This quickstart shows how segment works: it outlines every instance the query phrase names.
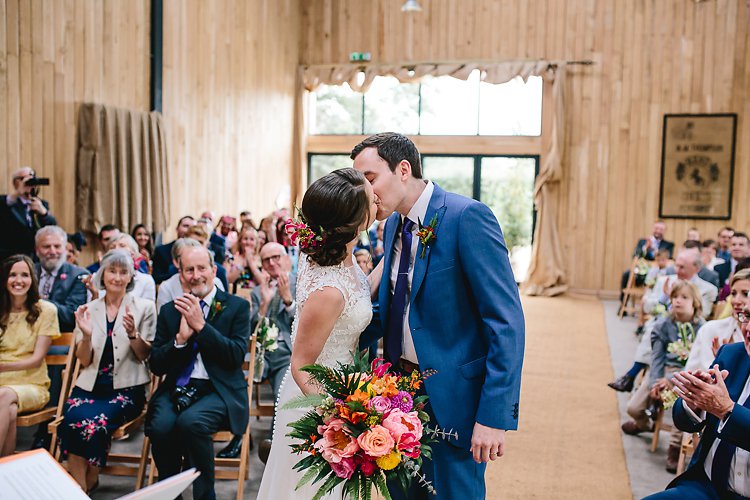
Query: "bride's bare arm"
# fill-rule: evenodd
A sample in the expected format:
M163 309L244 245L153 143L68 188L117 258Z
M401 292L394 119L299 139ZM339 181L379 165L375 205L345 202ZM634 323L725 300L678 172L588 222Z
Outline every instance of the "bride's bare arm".
M340 291L331 287L327 287L310 294L299 314L297 330L291 361L291 371L293 378L304 394L319 393L320 389L313 384L308 373L300 371L301 367L315 363L321 352L338 318L341 314L345 304L344 299Z
M375 268L367 277L370 286L371 294L371 298L376 298L378 294L379 286L382 278L384 263L384 259L381 259L377 266Z

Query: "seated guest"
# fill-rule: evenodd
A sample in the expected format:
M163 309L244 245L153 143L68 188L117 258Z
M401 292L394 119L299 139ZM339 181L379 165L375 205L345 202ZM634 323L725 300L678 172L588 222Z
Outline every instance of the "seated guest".
M214 254L214 259L217 265L222 265L226 257L226 252L235 245L237 238L237 231L235 227L236 221L235 217L228 215L223 215L220 219L215 231L211 232L209 239L210 243L209 247Z
M195 225L187 230L185 237L198 241L203 246L208 249L214 259L214 261L217 265L216 276L221 282L224 290L229 290L227 278L226 269L216 261L213 251L210 248L209 233L200 225Z
M68 471L87 493L98 484L99 468L105 466L113 432L119 427L140 414L145 404L146 386L151 379L146 365L155 331L156 313L153 301L140 298L132 294L135 273L132 258L128 252L116 249L105 254L95 278L97 286L106 292L105 296L80 307L76 312L76 355L81 367L75 386L65 406L64 419L59 428L61 450L68 455Z
M717 257L718 246L717 242L711 239L706 239L708 240L703 241L701 251L704 267L709 269L714 270L715 266L724 262L724 260Z
M241 230L247 227L251 227L256 230L256 225L252 217L252 213L249 211L241 211L239 218L241 225Z
M153 269L152 274L156 284L159 284L173 275L177 273L177 269L172 266L171 248L175 241L158 246L154 249L153 258ZM176 239L183 238L190 227L196 224L195 219L191 216L187 215L182 217L178 222L176 230L177 235Z
M252 295L252 305L253 315L250 328L254 329L261 317L267 317L279 330L277 350L265 353L265 364L263 378L269 380L273 391L274 400L277 399L282 380L290 363L292 346L291 329L296 310L296 304L294 300L296 293L296 281L293 275L284 267L284 261L288 259L285 249L281 244L272 242L266 244L261 250L261 258L263 269L261 284L254 289ZM266 459L270 448L270 439L266 439L259 445L259 454Z
M715 271L706 267L703 263L703 258L702 254L703 246L698 240L686 240L680 250L693 250L699 254L701 258L700 265L698 272L698 277L714 286L718 289L720 288L719 281L719 274ZM666 271L666 274L675 274L676 272L674 266L670 266Z
M32 256L34 247L34 237L37 230L44 226L57 224L56 220L49 211L49 204L38 196L39 187L27 184L37 176L32 167L24 166L12 174L12 192L6 195L0 195L0 226L2 230L0 234L0 261L14 254L23 254Z
M750 457L750 328L748 321L750 310L746 309L740 317L744 342L725 345L720 349L711 369L704 371L682 371L674 375L675 391L680 397L673 407L673 419L677 428L690 433L702 432L701 439L688 469L670 483L665 491L649 496L646 500L721 499L741 499L750 497L750 480L748 476L748 464Z
M35 271L39 279L39 291L41 298L54 304L57 309L57 314L60 330L64 332L72 332L75 326L75 311L88 300L85 285L81 278L89 275L87 270L71 264L67 262L65 246L67 235L63 229L58 226L46 226L38 231L35 238L36 242L36 251L39 261L35 266ZM57 405L62 383L62 366L54 366L47 369L51 381L50 390L50 404ZM50 436L47 430L47 421L38 426L32 448L48 448ZM68 346L55 346L50 349L50 354L67 354Z
M136 262L136 265L140 266L140 261L142 258L146 265L144 272L149 273L151 272L151 262L153 250L153 245L151 233L148 230L144 224L136 224L131 231L131 235L138 245L139 251L139 258Z
M156 288L154 280L152 276L142 270L142 266L137 268L135 262L140 255L137 244L131 236L123 233L113 240L110 245L112 250L118 249L123 250L130 255L134 263L134 268L136 271L133 277L134 282L134 286L131 293L135 296L149 300L156 301Z
M750 268L735 273L731 280L731 292L729 297L732 314L728 317L707 322L698 333L691 349L685 368L690 371L703 370L708 370L720 347L726 343L742 342L741 324L738 317L746 307L750 307Z
M182 297L189 287L188 283L184 282L180 273L177 273L165 281L159 286L157 298L157 311L160 311L162 306L178 297ZM201 248L202 246L198 241L190 238L180 238L174 242L172 247L173 263L177 267L183 249L188 248ZM218 278L214 278L214 283L219 290L224 291L223 285Z
M731 238L734 233L734 229L728 226L722 228L719 232L717 236L718 247L717 252L717 257L725 261L729 261L731 257Z
M97 239L99 247L97 250L97 260L86 268L89 272L93 274L99 269L102 256L109 250L111 241L120 234L120 230L113 224L105 224L99 232Z
M687 232L687 236L686 240L697 241L701 241L700 234L699 230L695 227L690 227Z
M670 294L671 308L670 315L659 319L654 326L651 335L651 367L648 378L641 384L628 403L627 412L634 419L621 425L624 433L632 435L651 430L653 426L650 418L646 411L652 401L662 401L661 392L672 388L671 378L673 374L683 368L684 362L680 360L679 353L668 349L671 343L681 340L680 328L687 328L688 341L692 341L704 322L701 316L701 302L698 289L691 282L679 280L672 286ZM681 433L673 433L669 448L666 469L671 472L676 470L681 441Z
M235 291L238 288L251 288L260 282L260 273L261 261L259 253L258 240L257 232L253 227L249 226L243 228L240 232L237 243L232 249L232 257L225 262L228 282L232 284Z
M650 261L654 260L656 256L656 252L660 249L666 249L669 253L670 260L673 255L674 243L664 240L664 233L666 229L666 224L662 221L656 221L653 226L652 231L652 235L646 238L639 239L633 252L633 257L643 258ZM621 281L621 290L627 286L631 270L628 270L623 273ZM623 296L621 293L620 300L623 301Z
M49 381L45 361L45 357L53 339L59 337L59 329L56 307L52 304L39 298L38 284L31 259L24 255L14 255L3 261L0 271L0 353L0 456L7 456L14 452L16 444L16 415L42 409L49 400Z
M373 265L372 258L370 252L366 249L359 249L354 253L356 261L358 265L366 276L373 270Z
M750 257L750 245L748 240L748 236L745 233L735 232L731 238L731 255L729 260L715 267L715 271L719 274L720 287L723 287L728 281L731 275L735 270L738 261Z
M676 274L668 275L658 278L654 286L644 297L642 306L646 313L651 314L660 308L666 311L670 306L670 295L672 287L678 280L688 281L695 285L700 292L702 316L709 317L718 290L712 285L701 279L697 273L701 263L700 254L694 250L681 250L678 254L675 264ZM636 351L634 363L627 373L614 381L607 385L617 391L626 392L632 390L634 380L638 373L650 364L651 358L651 336L650 329L656 323L653 321L646 324L644 328L644 334Z
M214 485L214 459L212 434L227 426L235 436L245 433L249 418L249 405L246 383L242 369L250 336L250 305L244 299L218 291L214 285L216 267L207 248L185 248L178 263L184 282L188 284L190 293L178 298L162 307L158 318L157 329L150 360L151 370L157 375L167 375L149 403L145 432L151 439L154 459L162 480L181 472L184 458L201 473L193 484L193 498L199 500L215 498Z
M86 246L86 240L84 235L80 231L72 234L67 234L66 251L66 258L67 262L73 265L80 266L79 261L81 251L84 246Z

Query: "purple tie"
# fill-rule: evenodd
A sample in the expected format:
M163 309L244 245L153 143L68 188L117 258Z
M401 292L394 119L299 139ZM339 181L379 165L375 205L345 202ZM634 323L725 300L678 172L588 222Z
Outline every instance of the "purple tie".
M721 493L727 491L728 487L728 481L730 472L731 462L738 447L727 440L722 439L717 448L712 461L711 480L717 490ZM750 397L748 397L742 405L746 408L750 408Z
M401 356L402 352L403 324L406 305L406 297L408 285L408 274L411 257L412 233L414 222L405 217L401 235L402 242L398 273L391 303L388 329L385 333L385 353L388 360L393 363L397 363Z
M177 386L184 386L188 384L192 373L194 368L195 362L199 353L197 341L193 340L187 348L191 350L190 362L187 364L178 377L176 383ZM206 313L205 309L206 303L201 299L200 305L205 317Z

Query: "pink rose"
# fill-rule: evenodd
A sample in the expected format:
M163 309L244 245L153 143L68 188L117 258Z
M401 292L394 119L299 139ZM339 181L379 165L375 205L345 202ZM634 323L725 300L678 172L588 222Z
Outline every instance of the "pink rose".
M372 476L376 472L378 468L375 462L367 460L364 460L360 465L360 469L363 474L367 477Z
M352 457L359 449L357 441L348 434L345 430L343 419L333 419L327 426L319 426L319 431L324 436L314 444L315 448L318 449L325 460L330 463L338 463L344 458Z
M331 462L330 464L331 468L338 477L346 479L350 479L353 474L356 470L356 464L352 458L342 458L339 463Z
M384 413L388 410L391 409L392 403L390 399L379 396L375 396L370 400L368 404L369 408L374 410L380 413Z
M409 433L403 433L400 437L398 444L398 450L408 456L412 458L417 458L420 454L420 444L419 440L413 434Z
M417 440L422 437L423 429L422 424L416 412L405 413L399 409L395 408L388 413L387 417L383 420L382 425L390 431L396 442L399 442L402 434L408 433L413 435Z
M357 441L360 447L370 456L376 458L389 454L395 446L395 442L388 429L380 425L376 425L358 436Z

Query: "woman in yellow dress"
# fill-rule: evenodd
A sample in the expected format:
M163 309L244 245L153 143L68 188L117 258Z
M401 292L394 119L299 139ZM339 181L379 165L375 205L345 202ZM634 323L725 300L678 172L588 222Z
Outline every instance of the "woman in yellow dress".
M16 415L44 408L49 399L49 381L45 359L51 340L60 336L56 307L51 303L40 299L37 279L31 259L24 255L14 255L4 261L0 270L0 447L0 457L14 453L16 442Z

